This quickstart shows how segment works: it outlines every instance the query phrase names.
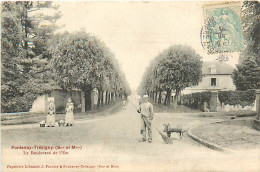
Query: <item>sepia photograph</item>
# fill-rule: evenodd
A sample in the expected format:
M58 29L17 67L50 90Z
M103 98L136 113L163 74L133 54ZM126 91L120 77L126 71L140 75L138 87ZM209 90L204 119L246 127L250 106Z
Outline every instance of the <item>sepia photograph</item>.
M104 1L100 0L62 1L17 1L1 1L1 140L1 158L0 171L9 172L143 172L260 172L260 1L243 0L237 1L193 1L189 0L179 1Z

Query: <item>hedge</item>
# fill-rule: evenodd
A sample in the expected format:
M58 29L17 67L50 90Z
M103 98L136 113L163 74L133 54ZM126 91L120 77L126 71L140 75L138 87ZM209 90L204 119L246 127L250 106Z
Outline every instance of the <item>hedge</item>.
M251 105L254 103L256 97L256 93L255 90L249 90L247 91L220 91L218 92L218 96L220 103L226 105L226 104L233 105L241 105L243 107Z
M32 93L27 93L29 94L19 95L19 94L15 96L6 94L4 96L2 93L1 102L1 112L4 113L22 112L28 112L32 106L33 103L36 98L36 95Z
M189 94L183 95L181 96L181 100L182 104L191 108L198 109L200 109L204 102L208 102L207 103L209 106L209 102L211 98L211 92L207 91L205 92L201 92Z

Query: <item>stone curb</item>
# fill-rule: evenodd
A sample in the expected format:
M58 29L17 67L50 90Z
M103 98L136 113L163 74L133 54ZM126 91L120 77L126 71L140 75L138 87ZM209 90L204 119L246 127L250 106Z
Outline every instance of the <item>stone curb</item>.
M254 119L254 123L253 124L254 128L258 130L259 132L260 130L260 120L256 119Z
M203 138L200 138L192 133L192 130L200 126L213 124L217 123L221 123L226 121L217 121L219 122L215 122L206 124L198 125L189 129L187 132L188 136L190 137L197 142L211 149L222 152L229 153L233 153L234 151L223 147L223 146L218 145L207 141L202 139Z

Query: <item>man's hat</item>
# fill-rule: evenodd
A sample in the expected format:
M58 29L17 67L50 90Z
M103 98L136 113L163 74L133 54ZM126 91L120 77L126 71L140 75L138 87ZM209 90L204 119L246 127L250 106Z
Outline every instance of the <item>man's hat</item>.
M143 95L142 99L143 98L148 98L148 95Z

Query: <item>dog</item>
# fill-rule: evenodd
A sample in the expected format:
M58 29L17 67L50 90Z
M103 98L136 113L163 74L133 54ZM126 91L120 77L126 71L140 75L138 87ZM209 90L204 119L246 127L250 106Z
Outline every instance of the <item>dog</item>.
M183 133L187 131L180 128L171 128L170 124L169 123L167 124L163 124L165 128L164 128L163 132L166 132L168 137L170 137L172 132L174 132L179 133L180 137L180 139L182 139Z

